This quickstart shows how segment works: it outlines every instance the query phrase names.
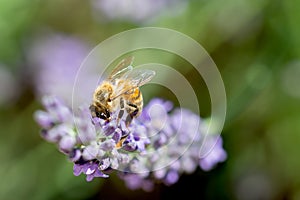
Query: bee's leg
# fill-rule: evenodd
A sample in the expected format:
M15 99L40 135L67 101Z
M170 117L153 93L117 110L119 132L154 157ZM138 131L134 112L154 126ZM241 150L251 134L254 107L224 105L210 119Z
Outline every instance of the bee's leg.
M123 117L124 113L125 106L124 105L124 100L121 96L120 101L120 110L118 114L117 122L117 126L119 123L119 119L121 119Z
M130 114L128 114L125 121L126 126L128 127L132 121L133 118L132 117Z
M129 109L128 110L128 114L126 118L126 125L129 126L135 116L138 114L139 110L137 106L133 104L129 103L127 105L131 108Z

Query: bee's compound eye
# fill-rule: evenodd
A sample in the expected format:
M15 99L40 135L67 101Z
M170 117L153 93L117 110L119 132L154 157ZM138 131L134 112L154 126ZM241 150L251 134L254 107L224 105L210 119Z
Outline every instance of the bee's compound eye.
M97 111L95 112L97 117L100 118L101 118L102 114L103 113Z

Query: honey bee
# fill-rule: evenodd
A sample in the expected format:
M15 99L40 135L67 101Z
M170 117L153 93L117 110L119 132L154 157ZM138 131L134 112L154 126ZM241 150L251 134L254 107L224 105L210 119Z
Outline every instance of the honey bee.
M154 76L155 72L151 70L141 69L133 69L132 65L134 57L131 56L124 59L115 67L109 75L107 79L105 80L95 89L92 102L90 106L90 110L93 117L97 117L105 120L110 122L112 113L117 113L117 120L118 120L124 117L127 126L131 123L132 119L140 115L143 107L143 99L142 94L139 87L145 84L151 80Z

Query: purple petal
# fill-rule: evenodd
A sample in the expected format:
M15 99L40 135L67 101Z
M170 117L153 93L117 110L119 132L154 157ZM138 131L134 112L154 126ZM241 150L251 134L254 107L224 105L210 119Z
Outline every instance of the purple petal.
M34 117L35 119L41 127L46 129L50 128L55 124L54 119L49 113L42 111L37 111L36 113L35 111Z
M220 138L209 138L204 145L204 147L206 155L204 158L200 159L199 164L203 170L207 171L213 168L217 163L222 162L227 158L227 155L225 151L222 146L222 139ZM214 144L215 142L215 146ZM211 152L208 152L209 151Z
M108 123L108 125L103 126L103 131L105 136L109 136L114 133L116 128L112 126L111 127Z
M104 170L108 168L110 165L110 159L108 158L104 158L106 159L102 159L100 165L99 166L100 170Z
M74 149L70 152L69 157L72 162L75 162L79 160L81 156L81 153L79 149Z
M86 174L87 176L86 175L86 180L89 182L93 180L96 177L100 177L105 178L110 177L99 170L97 165L95 164L93 165L88 169Z
M178 181L179 177L179 175L177 171L173 170L172 170L168 172L165 178L165 180L166 184L170 185L176 183Z
M199 163L202 169L206 171L211 170L217 163L222 162L227 158L227 154L226 153L223 149L218 149L220 150L215 150L208 155L208 156L203 159L201 159Z
M97 123L97 125L100 124L101 120L101 119L97 117L92 117L94 118L90 118L92 119L92 123L96 125Z
M145 143L140 141L138 142L136 142L136 147L138 151L141 151L139 152L145 151Z
M115 148L116 144L116 143L113 139L109 139L105 141L100 144L100 149L104 150L105 151L110 151Z
M117 158L120 163L123 164L128 164L130 160L129 155L127 154L120 153Z
M110 176L106 174L105 174L99 170L96 170L94 174L93 173L94 177L108 178Z
M131 151L135 151L137 148L137 142L133 140L135 139L133 138L132 134L130 134L124 142L122 148L124 150L131 152Z
M63 122L67 121L71 119L72 119L72 114L69 108L65 106L63 102L58 99L57 97L53 96L47 96L42 99L44 105L46 109L51 115L55 116L58 121Z
M164 178L166 174L166 169L164 168L162 169L161 169L154 171L154 175L156 179L159 179L157 180Z
M78 136L80 140L83 144L88 144L96 139L96 132L95 127L94 127L89 119L90 118L86 118L86 120L82 120L80 117L80 119L76 119L76 123L78 134Z
M95 163L91 163L88 167L85 172L86 175L90 175L94 173L98 168L98 165Z
M55 126L55 128L53 128L47 131L47 133L43 135L46 140L50 142L58 142L61 137L61 132L60 134L59 128L58 130Z
M79 176L81 173L85 173L89 167L91 165L88 163L84 163L86 164L74 164L73 169L73 173L75 176Z
M122 131L118 128L116 129L115 130L115 131L112 138L117 144L119 142L122 136Z
M119 163L117 158L110 158L110 165L112 166L109 166L113 169L117 169L119 167Z
M67 135L63 137L62 138L59 143L59 148L65 152L65 151L68 152L73 149L75 144L76 144L76 141L75 137L68 135Z
M99 151L99 146L95 145L96 144L92 144L90 145L85 147L83 151L82 156L85 160L91 160L96 159L97 156Z
M190 173L191 173L196 169L197 165L196 161L189 157L185 158L187 157L183 157L182 160L182 168L185 172Z
M170 101L165 101L161 99L157 98L155 98L151 100L144 109L147 110L153 106L154 105L161 105L163 107L166 112L170 112L173 108L173 103Z

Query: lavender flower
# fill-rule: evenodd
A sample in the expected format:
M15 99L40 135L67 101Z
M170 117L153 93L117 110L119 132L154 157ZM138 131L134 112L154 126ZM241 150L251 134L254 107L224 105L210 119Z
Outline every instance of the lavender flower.
M109 122L106 122L97 118L92 119L88 105L82 106L77 113L74 113L56 97L44 97L43 101L46 111L37 111L35 114L35 118L39 125L43 128L41 132L43 138L50 142L56 143L60 151L68 156L73 163L74 161L74 174L77 175L83 173L87 175L87 181L91 181L95 177L109 177L106 173L113 169L124 169L130 158L128 152L141 152L145 150L145 146L150 142L146 139L141 138L142 132L138 138L136 132L130 129L138 130L142 130L137 123L134 127L125 128L125 122L121 121L117 126L115 119ZM118 144L124 136L128 136L126 140L122 145L121 148L117 147Z
M42 128L42 135L46 140L57 144L60 151L68 156L74 164L74 175L85 174L87 182L96 177L100 177L107 178L112 171L118 171L120 178L124 180L127 186L132 189L142 188L147 191L151 190L157 180L169 185L173 184L177 182L181 174L186 173L192 173L198 166L205 170L211 170L217 163L226 160L226 153L222 147L222 139L212 135L205 136L205 125L202 121L199 116L185 109L173 109L173 103L159 99L153 99L143 110L141 116L133 120L131 124L127 127L124 121L115 119L116 114L112 113L112 120L108 122L97 118L92 118L87 104L83 106L77 111L72 111L55 97L46 97L42 100L47 111L36 111L35 118ZM200 148L202 147L208 150L215 144L217 144L205 158L200 157Z

